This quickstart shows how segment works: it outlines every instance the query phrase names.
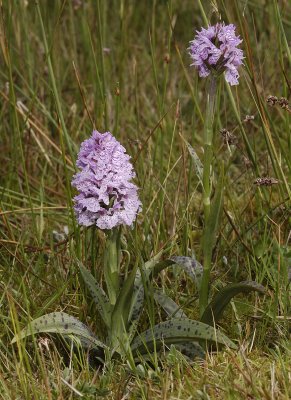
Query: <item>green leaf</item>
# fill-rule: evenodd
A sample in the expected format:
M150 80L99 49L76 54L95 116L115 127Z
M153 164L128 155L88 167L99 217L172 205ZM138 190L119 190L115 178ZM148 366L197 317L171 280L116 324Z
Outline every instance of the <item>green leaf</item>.
M145 275L148 278L155 278L160 272L166 268L175 264L172 260L168 259L167 260L156 262L158 263L153 264L149 267L144 269Z
M222 315L225 308L234 296L241 293L248 293L252 291L256 291L261 293L265 293L265 288L261 285L256 282L252 281L243 281L236 284L232 284L228 285L219 291L208 305L205 310L201 318L201 321L209 325L213 326L214 322L217 323Z
M63 312L55 312L53 313L47 314L32 321L30 323L27 327L22 330L19 334L14 337L11 343L15 343L16 341L24 338L31 335L39 333L49 333L62 334L66 336L71 335L75 335L86 340L91 342L92 346L96 347L107 348L104 344L98 340L88 327L77 319Z
M168 316L178 318L187 318L186 314L183 311L178 304L163 292L160 290L155 290L154 293L154 297L157 302L164 310L166 312Z
M203 253L204 255L210 252L211 254L215 244L216 240L217 231L218 231L220 217L223 204L224 184L224 169L222 163L221 171L215 192L214 198L213 199L211 205L210 213L206 224L203 239Z
M133 292L134 283L138 266L137 262L133 269L124 281L112 313L111 322L111 338L113 347L118 346L119 342L126 332L126 329L128 324L128 320L131 304Z
M143 307L144 301L144 288L142 282L138 280L136 280L134 285L132 298L131 302L131 306L129 314L128 321L132 323L138 320L140 316Z
M138 352L142 353L150 351L154 348L159 349L164 344L168 346L172 344L182 344L188 342L203 341L207 341L224 344L235 350L236 345L228 338L223 334L212 327L208 325L198 321L191 320L187 318L180 319L174 319L163 322L144 332L137 337L132 343L131 348L134 353Z
M174 256L169 259L155 263L150 265L150 267L144 269L146 276L150 278L150 277L154 278L163 270L167 268L176 264L183 269L196 284L199 284L203 273L203 267L198 261L193 258L181 256Z
M183 269L196 284L199 289L201 281L203 274L203 266L194 258L182 256L174 256L169 259L172 261Z
M204 359L205 357L205 352L203 348L196 342L184 342L186 343L176 344L175 346L182 354L186 356L192 360L197 357L200 358Z
M128 318L128 322L134 323L138 320L141 314L144 303L144 294L145 296L144 286L148 283L150 278L152 278L158 274L162 270L168 266L175 263L172 261L166 260L161 262L154 258L146 263L136 270L136 274L133 288L133 292L131 300L129 313Z
M156 290L154 293L154 296L156 300L170 317L179 318L187 318L187 315L181 309L170 297L166 295L161 291ZM197 357L205 359L205 352L203 348L196 342L187 342L183 343L174 345L180 352L189 358L193 359Z
M191 157L194 163L195 169L195 171L200 183L202 184L203 180L203 165L199 157L192 146L181 136L185 143Z
M108 328L110 327L111 315L112 307L106 294L93 276L83 265L79 260L76 260L83 280L93 300L96 305L99 312L104 322Z
M106 238L106 245L104 253L104 278L106 283L107 291L111 305L115 305L117 298L119 294L120 276L120 238L121 232L120 227L107 231Z
M157 264L157 263L161 261L160 260L163 254L164 250L162 250L152 258L144 263L144 268L145 270L152 269L153 266Z
M140 269L137 269L134 283L134 287L130 310L129 315L129 321L133 322L137 320L141 313L143 307L144 301L144 285L149 279L154 277L161 271L165 268L169 266L174 264L174 262L169 260L159 261L160 253L159 255L145 263Z
M197 285L199 286L203 272L203 266L193 258L188 257L176 256L171 257L173 258L162 261L159 261L159 259L153 259L144 264L141 271L137 270L136 277L134 287L134 293L132 299L131 309L129 315L129 320L134 321L139 317L143 305L144 299L144 295L143 280L147 280L155 277L163 270L167 268L176 264L177 265L184 269L184 270ZM143 273L143 277L141 276Z

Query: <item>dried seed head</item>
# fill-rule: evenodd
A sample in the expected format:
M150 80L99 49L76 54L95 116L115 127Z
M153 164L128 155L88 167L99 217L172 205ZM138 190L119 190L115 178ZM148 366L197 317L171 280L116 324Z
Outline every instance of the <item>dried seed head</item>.
M251 166L251 162L248 157L244 156L243 157L243 162L246 168L249 168Z
M280 182L277 179L269 177L260 177L255 180L254 183L257 186L271 186L275 184L277 184Z
M254 120L254 115L246 115L244 120L242 121L246 123L247 123L253 120Z
M74 10L78 10L82 5L82 1L80 0L74 0L72 1Z
M220 133L222 136L224 144L233 145L237 143L237 139L236 136L224 128L220 130Z
M288 109L289 107L289 102L286 98L282 97L278 100L278 105L283 109Z
M169 64L170 60L170 56L168 53L164 55L164 59L165 63Z
M269 105L271 106L275 106L277 104L278 100L279 99L275 96L269 95L266 100Z
M291 107L289 106L289 102L286 98L282 97L279 99L275 96L270 96L272 95L268 96L266 100L269 105L272 106L278 105L283 109L291 113Z

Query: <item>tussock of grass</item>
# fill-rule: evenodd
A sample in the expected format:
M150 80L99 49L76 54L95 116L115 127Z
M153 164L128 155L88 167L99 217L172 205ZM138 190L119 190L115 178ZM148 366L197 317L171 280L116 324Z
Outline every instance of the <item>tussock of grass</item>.
M210 2L170 1L133 2L115 1L39 1L39 10L33 1L2 1L1 15L0 102L1 155L0 202L0 316L1 324L0 363L0 395L4 400L20 398L31 399L111 398L222 398L247 398L286 399L291 395L289 382L291 377L289 334L290 324L290 285L287 278L290 265L290 177L291 167L290 112L277 105L271 107L266 101L268 95L290 99L290 62L291 8L289 3L253 1L246 3L217 1L217 9L223 20L236 24L243 39L246 58L239 87L230 89L220 80L220 100L215 117L215 177L224 159L226 172L224 208L213 260L213 292L226 283L246 279L256 280L268 289L265 296L252 295L233 301L221 326L230 337L239 339L240 351L209 353L205 362L190 363L177 354L170 353L156 371L141 367L129 375L129 367L108 362L104 371L90 369L86 357L76 357L60 348L49 338L40 337L11 346L11 339L30 319L55 310L65 311L87 323L102 337L102 326L90 314L91 305L86 305L73 262L72 247L85 264L93 268L97 279L101 277L104 236L77 227L71 211L71 178L78 146L90 133L94 125L100 131L110 129L131 153L137 173L143 210L135 229L126 233L127 247L133 258L139 254L147 260L164 248L167 256L180 255L201 257L202 197L198 178L185 143L185 138L201 158L205 83L189 65L186 49L196 30L205 24L205 15L215 21L217 17ZM197 317L197 296L191 283L185 275L174 270L163 275L159 283L182 306L189 317ZM223 127L236 136L235 145L226 146L220 133ZM279 182L269 187L254 185L255 179L268 176ZM245 115L254 115L254 120L245 121Z

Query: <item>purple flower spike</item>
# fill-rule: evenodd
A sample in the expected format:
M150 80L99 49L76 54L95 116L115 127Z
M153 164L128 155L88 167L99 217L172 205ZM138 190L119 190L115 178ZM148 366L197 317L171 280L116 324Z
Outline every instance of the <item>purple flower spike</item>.
M77 219L80 225L88 226L95 225L101 229L111 229L122 224L127 225L131 225L136 218L137 214L141 209L141 203L139 200L137 192L137 186L129 181L136 176L130 161L130 156L126 154L125 148L108 132L103 134L93 130L92 136L83 142L78 155L77 166L82 170L73 177L72 184L79 191L78 195L74 197L74 207Z
M243 51L237 47L242 41L239 37L235 35L235 28L234 24L226 25L223 23L218 23L214 26L210 26L206 29L202 28L202 30L198 31L193 41L190 42L189 53L193 61L191 65L194 65L198 70L200 77L206 77L212 72L219 74L225 71L225 80L231 85L237 85L239 76L238 67L242 64L243 56Z

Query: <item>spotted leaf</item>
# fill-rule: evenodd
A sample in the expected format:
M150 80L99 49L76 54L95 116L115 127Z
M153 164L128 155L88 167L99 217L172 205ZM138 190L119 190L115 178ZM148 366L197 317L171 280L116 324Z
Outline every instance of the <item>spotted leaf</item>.
M192 360L197 357L200 358L204 359L205 357L205 352L203 348L196 342L184 342L186 343L176 344L175 346L182 354L186 356Z
M71 335L75 335L81 339L84 338L87 343L91 341L92 347L105 348L106 346L96 338L96 337L87 326L77 319L63 312L56 312L48 314L31 321L29 325L13 338L12 343L31 335L41 333L52 333L64 335L66 336Z
M155 290L154 293L154 297L157 302L164 310L166 312L168 316L178 318L187 318L186 314L183 311L178 304L163 292L160 290Z
M190 257L180 256L174 256L169 259L172 261L183 269L196 284L198 288L200 285L203 273L203 266L195 259Z
M186 318L181 318L177 319L172 319L168 321L165 321L142 333L132 342L131 348L134 353L146 353L151 351L155 348L158 349L164 345L169 346L173 344L182 344L188 342L203 341L223 344L231 348L235 349L236 345L226 336L212 327L204 323Z
M83 280L103 320L107 327L110 327L111 315L112 308L108 298L105 292L100 286L93 276L83 265L79 260L76 260Z

